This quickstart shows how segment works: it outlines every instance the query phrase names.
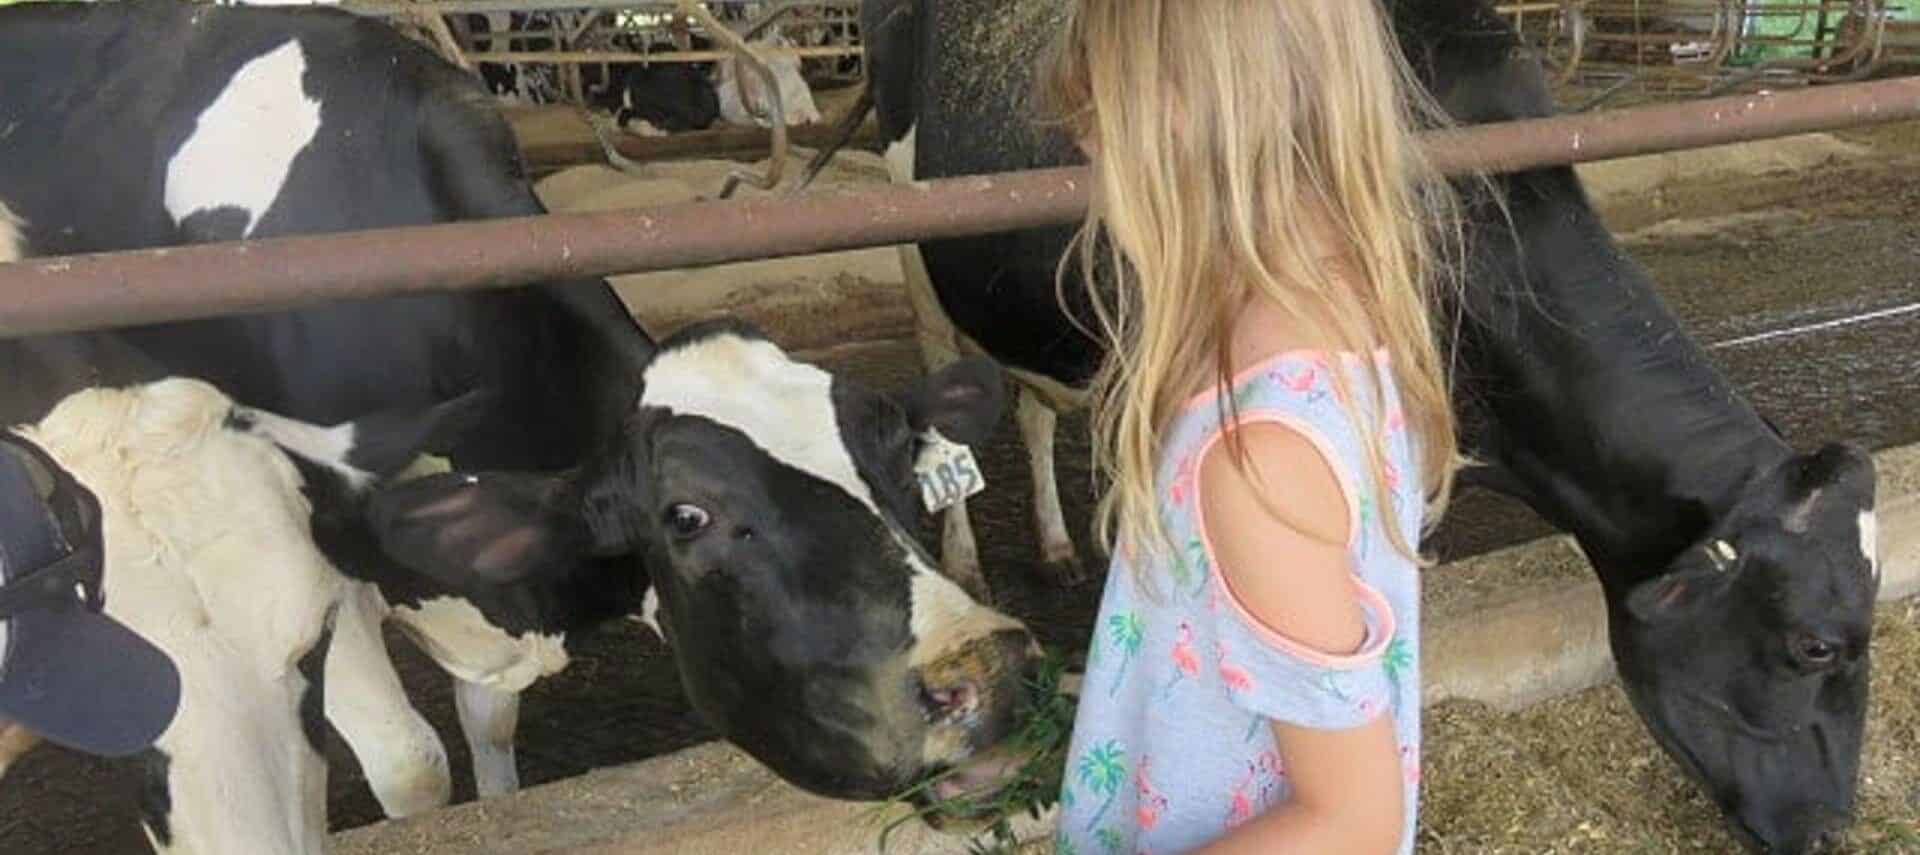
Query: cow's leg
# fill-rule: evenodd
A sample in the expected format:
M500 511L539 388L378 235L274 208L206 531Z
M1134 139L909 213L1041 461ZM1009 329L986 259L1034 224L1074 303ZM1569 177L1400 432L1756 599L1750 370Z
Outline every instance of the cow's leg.
M327 719L339 730L359 761L382 808L389 817L403 817L446 806L451 796L450 772L444 745L431 725L411 706L395 671L380 631L386 609L372 585L354 584L337 614L334 634L326 659L324 704Z
M926 371L933 372L960 359L958 335L940 305L918 247L912 244L902 244L899 249L906 291L915 321L916 339ZM981 602L991 602L991 593L981 569L977 546L967 509L967 503L963 500L946 510L942 542L942 572ZM887 148L885 156L891 178L898 183L912 180L917 129Z
M3 778L7 771L19 758L38 745L41 741L38 735L19 724L0 720L0 778Z
M1027 450L1034 493L1033 509L1035 526L1040 536L1041 554L1045 567L1059 585L1074 585L1084 580L1060 502L1054 456L1057 415L1031 388L1023 384L1019 394L1017 416L1024 445Z
M931 373L959 360L958 336L938 303L917 246L908 244L899 248L910 303L915 319L916 339L926 370ZM968 513L967 502L963 500L945 511L942 547L942 572L981 602L991 602L990 590L982 572L975 538Z
M505 692L483 685L455 678L456 708L472 754L477 793L481 799L515 792L519 786L514 748L514 739L519 709L518 692Z

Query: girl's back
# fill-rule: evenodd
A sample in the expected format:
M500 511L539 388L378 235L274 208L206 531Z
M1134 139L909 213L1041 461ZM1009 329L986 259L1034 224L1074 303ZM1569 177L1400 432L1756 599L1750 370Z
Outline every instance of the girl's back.
M1456 433L1430 299L1455 267L1439 260L1442 248L1458 248L1457 201L1414 144L1414 126L1438 113L1419 93L1375 3L1250 0L1077 0L1042 92L1094 166L1094 208L1077 241L1081 270L1114 275L1087 285L1109 353L1094 381L1095 459L1105 487L1099 518L1102 540L1119 544L1096 628L1063 791L1061 850L1078 853L1313 851L1374 854L1411 850L1419 771L1418 540L1450 492Z
M1365 389L1355 354L1295 351L1268 358L1241 371L1228 391L1241 425L1274 424L1312 441L1344 483L1356 591L1367 613L1367 638L1358 652L1334 658L1281 635L1253 616L1216 569L1219 560L1202 527L1201 462L1222 439L1221 397L1213 392L1193 398L1170 425L1157 483L1158 506L1173 550L1123 551L1113 564L1089 653L1083 704L1066 770L1059 835L1060 852L1182 852L1207 842L1289 798L1290 787L1268 719L1327 729L1348 729L1391 712L1404 780L1405 851L1411 851L1419 769L1419 568L1394 548L1379 521L1378 502L1393 503L1404 538L1417 541L1423 496L1414 452L1393 389L1387 388L1388 411L1375 422L1387 445L1388 493L1378 496L1353 474L1368 471L1363 441L1334 392L1331 372L1337 363L1357 388Z

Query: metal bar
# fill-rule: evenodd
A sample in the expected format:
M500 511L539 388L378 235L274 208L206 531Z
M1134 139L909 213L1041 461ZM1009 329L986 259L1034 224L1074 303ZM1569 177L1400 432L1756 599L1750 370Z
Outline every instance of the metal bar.
M752 45L741 35L726 27L703 5L695 0L681 0L680 11L705 27L714 38L738 55L737 60L760 78L767 94L771 113L769 117L772 149L766 174L760 175L745 167L736 168L726 177L719 195L721 199L728 199L742 182L760 189L770 189L779 185L788 154L788 132L783 94L774 72L764 61L762 52ZM752 108L748 104L746 84L743 76L738 84L743 107L751 114ZM608 152L610 158L618 152L609 145ZM731 70L736 74L742 73L736 64ZM777 11L783 14L790 6Z
M361 15L383 16L417 11L445 14L506 12L609 10L626 10L670 12L677 8L677 0L429 0L425 2L393 2L348 0L339 4L338 8ZM859 9L860 0L812 0L804 5L846 9Z
M42 259L0 265L0 293L5 299L0 337L284 309L331 300L489 288L861 248L1067 223L1083 215L1090 176L1082 166L775 198L679 204L639 210L567 214ZM1820 130L1920 118L1920 76L1785 93L1748 95L1449 130L1422 139L1436 165L1448 172L1501 171L1613 158Z
M643 53L619 51L491 51L466 53L467 59L476 63L533 63L578 64L608 62L715 62L735 56L732 52L724 50ZM818 46L810 47L763 48L760 53L768 57L794 56L803 58L853 56L862 55L863 49L857 46Z

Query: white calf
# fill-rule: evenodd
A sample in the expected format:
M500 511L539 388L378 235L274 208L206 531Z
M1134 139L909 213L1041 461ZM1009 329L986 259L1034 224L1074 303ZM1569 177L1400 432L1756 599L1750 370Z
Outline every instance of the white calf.
M105 611L167 652L182 675L180 712L151 752L142 819L155 850L167 853L320 853L327 834L322 710L353 745L389 814L403 814L447 802L446 758L436 735L405 699L379 636L381 611L369 606L370 589L343 577L314 545L301 477L283 453L259 431L230 419L236 407L212 386L194 380L173 379L127 389L87 389L67 397L39 424L19 429L97 496L101 504L105 554ZM16 727L0 731L0 768L32 744L31 735Z
M759 74L739 59L731 57L718 63L716 86L722 120L732 125L770 127L772 123L771 95ZM787 125L794 126L819 123L823 120L809 87L801 74L801 61L797 56L768 56L765 61L775 78ZM755 46L782 49L794 46L785 36L776 34L758 39Z

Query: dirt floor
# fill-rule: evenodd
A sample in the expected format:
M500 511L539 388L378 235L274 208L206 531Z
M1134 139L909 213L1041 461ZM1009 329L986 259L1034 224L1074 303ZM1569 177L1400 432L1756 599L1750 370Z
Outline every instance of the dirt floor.
M1913 314L1748 342L1740 337L1807 326L1920 300L1920 181L1920 126L1902 126L1846 136L1875 148L1873 158L1778 175L1684 183L1606 211L1696 338L1717 346L1711 356L1802 447L1844 437L1878 448L1920 440L1920 315ZM1426 833L1432 851L1725 851L1710 812L1647 741L1615 689L1607 687L1508 717L1459 707L1434 712ZM573 666L525 694L519 739L522 782L529 786L655 755L712 738L680 697L670 661L656 640L630 623L570 640ZM885 387L902 383L918 371L889 249L831 260L800 260L622 281L630 301L644 304L649 281L706 290L707 299L744 309L823 362ZM48 748L25 757L0 784L0 853L122 853L145 847L132 818L132 770ZM973 506L986 568L1008 609L1033 624L1048 644L1079 645L1087 631L1098 589L1057 590L1035 581L1026 467L1010 417L982 460L992 489ZM1917 851L1913 785L1920 656L1911 614L1890 617L1878 665L1871 812L1859 851ZM1547 530L1522 509L1481 495L1463 496L1437 541L1444 555L1459 556L1525 540ZM448 742L459 801L473 795L447 681L396 635L390 638L415 701ZM649 191L605 171L576 180L574 205L708 192L716 166L663 168ZM381 814L337 736L332 744L331 817L336 828L368 823ZM1062 420L1062 494L1085 560L1088 485L1081 419ZM780 299L779 281L812 282L814 295L839 298L831 312ZM693 300L681 308L642 318L660 332L699 313ZM842 169L838 181L880 180L871 161ZM1436 592L1451 583L1438 575L1427 582Z

